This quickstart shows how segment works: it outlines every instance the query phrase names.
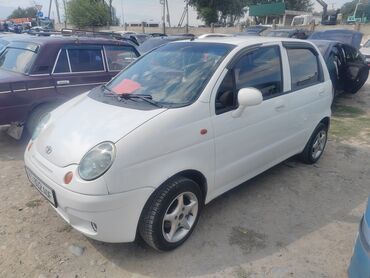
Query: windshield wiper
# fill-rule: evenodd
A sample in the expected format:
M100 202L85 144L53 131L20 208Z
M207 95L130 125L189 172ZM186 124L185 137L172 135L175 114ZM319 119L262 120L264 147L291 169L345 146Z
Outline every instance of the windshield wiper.
M121 94L123 95L118 95L122 98L126 99L130 99L137 98L142 100L146 102L151 104L152 105L160 108L164 107L157 102L153 100L151 95L143 94Z

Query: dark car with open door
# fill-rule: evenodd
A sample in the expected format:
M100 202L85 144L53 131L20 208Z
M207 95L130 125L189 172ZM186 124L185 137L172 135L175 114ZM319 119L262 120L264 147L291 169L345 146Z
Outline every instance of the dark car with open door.
M140 55L134 46L130 43L113 39L74 37L22 37L17 40L12 40L0 54L0 125L11 125L7 132L13 137L20 138L24 125L31 134L40 119L50 111L60 104L76 96L108 81Z
M333 85L335 95L342 93L347 93L354 94L358 92L367 80L369 73L369 69L364 56L357 49L350 45L335 41L323 40L311 40L319 49L325 59Z

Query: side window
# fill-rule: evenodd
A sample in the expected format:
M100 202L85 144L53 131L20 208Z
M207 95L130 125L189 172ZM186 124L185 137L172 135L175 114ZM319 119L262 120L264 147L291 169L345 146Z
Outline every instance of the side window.
M317 57L310 49L302 48L303 49L298 48L294 48L290 49L288 47L287 52L289 61L291 76L291 83L292 90L298 90L306 87L320 82L319 70L319 66Z
M72 72L81 72L100 71L104 71L104 67L101 49L89 49L85 48L87 49L68 49L68 53Z
M66 51L64 48L60 53L54 69L54 73L66 73L70 72L69 63L68 65L68 60L67 56Z
M221 114L227 112L236 108L237 104L236 97L237 95L235 90L233 70L229 70L221 84L217 92L215 104L216 114Z
M228 71L217 92L215 104L216 114L221 114L234 109L238 106L237 101L237 93L241 88L252 87L259 89L262 93L264 100L278 95L283 92L283 82L281 66L280 51L279 46L270 46L268 47L262 47L241 57L232 69Z
M281 93L283 90L283 82L281 66L280 51L279 46L272 46L268 47L262 47L242 57L237 63L234 68L236 87L237 92L240 88L253 87L259 89L262 93L264 99L269 98Z
M133 61L137 58L137 55L133 48L129 46L104 46L106 56L108 65L108 70L111 71L119 71L125 68L126 67Z

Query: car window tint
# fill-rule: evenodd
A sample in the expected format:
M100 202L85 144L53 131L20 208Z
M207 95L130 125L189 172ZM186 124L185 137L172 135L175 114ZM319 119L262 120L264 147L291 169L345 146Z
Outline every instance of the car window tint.
M58 60L54 69L54 73L63 73L70 72L69 63L68 65L68 60L67 56L66 51L64 48L60 53Z
M112 71L119 71L123 69L133 61L137 58L137 55L133 48L128 46L105 46L105 51L109 70Z
M99 71L103 71L104 69L102 54L100 49L68 49L68 53L70 61L71 67L72 72L78 72Z
M308 49L287 49L287 52L289 61L291 76L291 84L292 90L296 90L315 84L319 82L319 67L316 55L312 51Z
M241 88L252 87L259 89L261 91L264 98L268 98L273 96L282 92L283 88L281 63L279 46L273 46L271 47L262 47L257 50L242 57L237 63L234 68L236 84L236 91L240 90Z
M236 93L234 80L233 71L231 70L230 69L224 78L217 92L216 97L215 104L216 114L220 114L234 109L235 108L237 103L236 98Z
M2 53L0 57L0 69L8 70L21 73L29 73L36 55L34 52L25 49L11 48L6 48Z

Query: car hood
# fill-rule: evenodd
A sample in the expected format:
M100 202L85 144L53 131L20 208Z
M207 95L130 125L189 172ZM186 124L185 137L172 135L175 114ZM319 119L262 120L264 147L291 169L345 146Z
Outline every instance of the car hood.
M116 142L143 124L166 110L167 109L141 110L133 109L106 104L92 99L85 94L83 94L62 105L51 113L51 118L37 138L34 143L39 153L52 163L60 167L64 167L73 164L78 164L86 153L88 151L99 143L106 141ZM46 149L49 150L47 154Z
M370 47L362 47L360 50L361 54L369 56L367 55L370 55Z

